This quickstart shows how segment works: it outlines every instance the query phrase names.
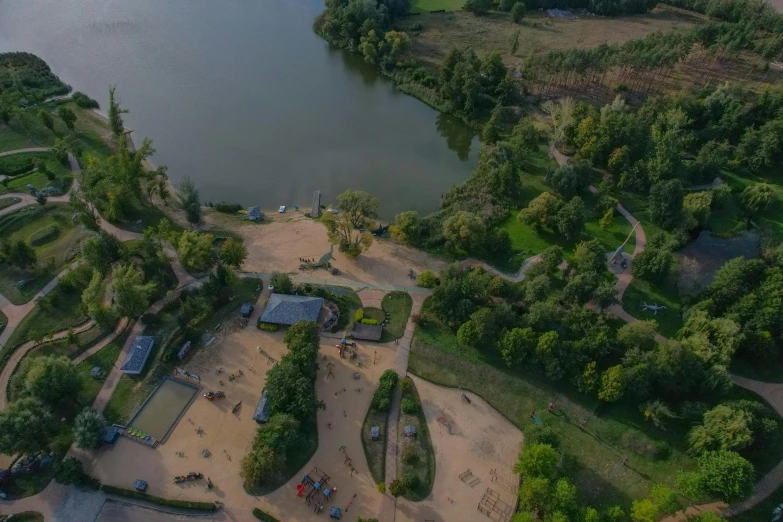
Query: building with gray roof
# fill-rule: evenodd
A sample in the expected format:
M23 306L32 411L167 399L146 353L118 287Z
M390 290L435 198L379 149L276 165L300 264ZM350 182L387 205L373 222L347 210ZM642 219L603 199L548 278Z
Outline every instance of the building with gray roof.
M133 342L122 366L121 371L127 374L133 375L137 375L141 373L150 354L154 343L154 337L150 336L137 336Z
M324 302L323 298L272 293L259 320L260 323L268 323L282 325L292 325L302 321L312 321L317 322L321 308Z

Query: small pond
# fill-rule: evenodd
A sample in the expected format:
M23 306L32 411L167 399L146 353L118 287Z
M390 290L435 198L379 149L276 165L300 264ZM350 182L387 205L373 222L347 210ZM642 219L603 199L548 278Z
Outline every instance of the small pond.
M198 392L198 388L194 385L166 377L139 409L129 423L129 427L139 430L159 440L164 440L194 396Z
M731 238L723 238L715 236L707 230L703 230L696 239L684 247L677 255L679 268L678 283L678 290L681 295L695 295L705 288L712 280L716 271L728 260L738 257L754 258L760 256L760 239L758 233L754 230L745 231Z

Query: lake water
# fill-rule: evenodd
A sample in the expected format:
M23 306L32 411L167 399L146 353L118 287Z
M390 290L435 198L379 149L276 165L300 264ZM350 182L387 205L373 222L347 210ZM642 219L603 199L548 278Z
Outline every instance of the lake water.
M320 188L324 204L346 188L365 190L380 198L383 218L408 209L427 213L436 209L442 192L466 179L476 164L478 140L466 126L399 92L359 57L330 47L310 29L314 17L323 10L323 0L257 0L252 2L201 0L0 0L0 51L28 51L41 56L64 81L107 105L109 84L117 84L122 105L130 110L124 120L138 142L143 135L152 138L157 152L152 162L167 165L174 185L187 173L195 180L205 201L232 201L269 208L294 204L309 208L312 191Z

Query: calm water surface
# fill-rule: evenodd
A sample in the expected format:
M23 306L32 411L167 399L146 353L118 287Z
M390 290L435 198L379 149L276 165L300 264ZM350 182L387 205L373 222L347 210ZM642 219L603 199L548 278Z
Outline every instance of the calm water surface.
M153 393L141 409L130 422L130 427L137 429L161 441L179 416L190 402L198 390L193 387L167 377Z
M42 57L65 82L106 104L108 84L117 84L122 104L131 111L125 118L137 141L145 135L153 139L157 152L153 163L166 165L175 184L187 173L200 185L203 200L225 200L272 208L282 204L308 206L313 189L321 189L325 203L347 188L364 189L380 198L384 218L406 209L428 212L436 209L441 193L466 179L476 163L478 141L464 125L397 91L359 57L332 48L311 31L312 20L323 10L322 0L258 0L254 1L176 0L0 0L0 51L26 50Z

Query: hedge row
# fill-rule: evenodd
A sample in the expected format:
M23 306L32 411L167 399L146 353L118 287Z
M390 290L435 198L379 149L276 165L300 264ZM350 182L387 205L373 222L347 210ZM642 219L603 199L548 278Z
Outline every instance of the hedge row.
M252 511L253 515L258 519L264 522L279 522L279 520L257 508L254 508Z
M132 498L141 499L159 505L175 507L179 508L214 512L217 507L215 503L209 502L199 502L182 500L166 499L150 495L142 492L102 484L101 488L105 493Z

